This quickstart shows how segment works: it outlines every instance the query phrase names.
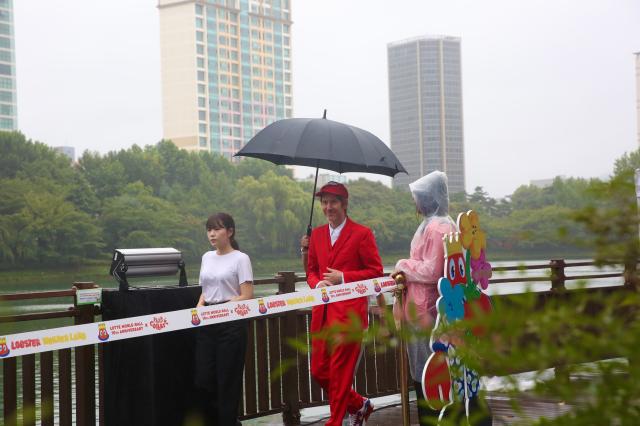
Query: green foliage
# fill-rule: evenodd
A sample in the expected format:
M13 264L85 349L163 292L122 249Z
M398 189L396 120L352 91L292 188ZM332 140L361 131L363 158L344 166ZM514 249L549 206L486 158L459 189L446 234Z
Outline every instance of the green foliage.
M0 194L3 200L0 210L0 259L4 268L65 261L73 262L104 257L115 247L174 246L183 251L191 261L196 261L208 247L203 230L207 216L217 211L228 211L236 219L239 244L250 254L262 258L297 254L299 238L307 229L312 183L293 181L291 170L258 159L246 159L233 163L216 154L181 150L167 140L142 148L137 146L103 155L86 151L73 166L66 158L41 143L28 140L18 132L0 132ZM475 209L482 216L482 224L489 236L489 249L493 255L538 253L576 251L588 231L573 221L590 199L598 209L607 207L596 201L600 182L577 179L557 179L550 188L520 187L510 198L493 199L480 186L471 194L452 194L450 209L452 213ZM408 192L389 188L381 184L361 179L350 183L349 216L373 229L381 253L407 253L412 236L421 219ZM315 203L313 226L325 222L320 206ZM618 168L627 168L638 156L634 154L619 160ZM45 223L49 224L46 230L35 229ZM59 241L63 236L70 239L63 245ZM47 200L46 205L35 203L38 199ZM627 229L618 227L620 236ZM57 250L59 260L52 259ZM59 231L50 228L55 224Z

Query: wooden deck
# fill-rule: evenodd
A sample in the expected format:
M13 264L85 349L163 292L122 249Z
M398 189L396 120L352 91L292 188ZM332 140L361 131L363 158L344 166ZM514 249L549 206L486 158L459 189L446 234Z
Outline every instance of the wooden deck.
M571 406L567 405L562 402L533 396L528 394L522 394L517 401L521 411L517 412L513 409L509 396L496 392L488 394L487 401L492 410L494 426L513 425L525 425L537 420L541 417L551 419L571 411ZM392 402L382 406L377 405L375 411L371 414L367 426L394 426L402 424L401 407L399 400L399 395L397 395L397 402ZM328 406L317 407L311 415L302 415L301 424L307 426L322 426L328 418ZM270 426L283 425L281 416L276 415L241 422L246 426ZM415 397L412 392L410 405L411 413L411 425L419 426ZM348 425L346 418L342 425Z

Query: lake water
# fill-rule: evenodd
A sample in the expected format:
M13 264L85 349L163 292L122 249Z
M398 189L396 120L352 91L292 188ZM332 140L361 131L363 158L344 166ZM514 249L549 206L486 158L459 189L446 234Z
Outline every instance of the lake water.
M549 269L538 269L536 270L526 270L502 272L494 272L493 279L500 278L519 279L533 277L546 277L546 280L525 283L521 282L490 284L487 291L489 295L521 293L528 290L536 292L550 289L550 283L548 279ZM62 298L8 303L4 301L0 308L0 315L29 313L62 310L67 309L71 304L70 298ZM57 276L51 281L47 281L45 277L39 276L30 280L22 280L18 283L0 282L0 294L28 291L59 290L69 289L72 282L80 279L76 278L64 280ZM621 266L608 266L600 268L593 266L566 268L566 276L578 276L617 272L621 270ZM144 278L130 280L131 285L137 287L171 285L175 285L175 277L164 277L152 279ZM103 275L96 277L87 277L81 281L92 281L105 288L117 289L117 283L112 278ZM585 283L588 287L611 286L622 284L622 279L618 277L593 280ZM523 262L492 262L493 267L509 266L536 265L548 264L548 260L531 260ZM275 294L277 290L277 284L256 286L254 291L255 297L262 297ZM567 281L566 288L574 288L582 284L578 281ZM197 276L197 272L190 271L190 282L194 284L197 280L191 277ZM305 282L296 284L296 289L303 289L308 288ZM8 334L9 330L0 326L0 334ZM258 275L256 279L270 278L274 275ZM390 271L394 265L387 265L384 270Z

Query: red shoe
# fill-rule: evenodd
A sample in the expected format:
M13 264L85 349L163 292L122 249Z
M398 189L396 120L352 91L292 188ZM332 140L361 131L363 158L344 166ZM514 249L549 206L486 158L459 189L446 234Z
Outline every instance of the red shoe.
M374 411L374 407L370 399L365 398L362 408L355 413L349 415L349 426L364 426L368 420L370 414Z

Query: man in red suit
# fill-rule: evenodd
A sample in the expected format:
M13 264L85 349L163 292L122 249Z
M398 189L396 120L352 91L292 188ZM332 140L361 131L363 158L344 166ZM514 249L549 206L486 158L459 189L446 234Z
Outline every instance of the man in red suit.
M309 241L303 238L303 252L308 242L308 283L312 289L379 277L383 275L383 268L373 234L370 229L347 218L348 192L344 185L330 181L315 194L320 200L323 212L329 223L315 228ZM328 395L331 415L326 424L330 426L341 425L346 411L350 414L351 425L364 425L373 409L371 402L353 390L352 385L356 367L361 354L361 342L350 340L346 342L339 342L339 336L330 336L331 342L316 335L320 331L334 324L349 324L353 315L357 317L364 328L368 325L368 299L364 297L313 307L311 321L312 343L311 374Z

